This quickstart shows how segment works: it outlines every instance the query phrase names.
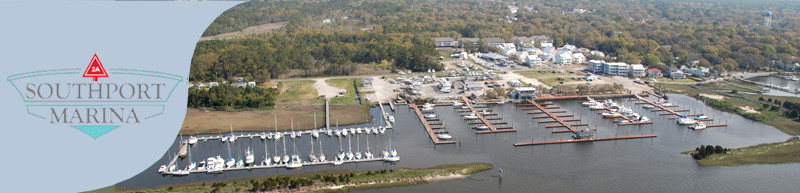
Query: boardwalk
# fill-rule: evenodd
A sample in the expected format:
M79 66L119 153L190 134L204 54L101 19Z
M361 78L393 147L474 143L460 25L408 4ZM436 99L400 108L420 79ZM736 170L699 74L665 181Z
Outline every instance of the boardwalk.
M424 117L422 113L419 109L417 105L409 102L408 106L412 108L416 113L422 123L424 128L428 133L430 137L434 144L451 144L456 142L452 140L444 141L440 141L438 137L436 137L436 133L433 130L428 122Z
M542 112L543 112L548 116L540 117L543 118L550 118L554 119L555 122L559 123L561 127L566 127L569 131L577 134L577 129L575 129L573 125L569 124L565 121L558 117L565 116L567 115L555 115L549 111L546 108L539 104L534 100L528 100L529 103L535 106L535 108L536 108ZM533 117L536 118L540 118L538 117Z
M462 96L461 98L464 102L471 111L471 112L475 114L481 122L489 128L489 131L478 131L475 133L480 134L488 133L509 132L516 132L516 130L514 130L509 127L504 127L503 129L499 129L496 127L490 122L479 112L475 109L477 107L474 107L466 97Z
M381 116L382 116L386 126L384 126L388 129L392 129L393 127L392 123L390 122L389 115L385 112L384 107L383 107L381 102L379 100L378 105L381 110ZM391 102L390 103L391 105Z
M636 125L647 124L651 124L654 122L650 121L635 121L629 117L625 116L623 116L619 118L622 118L628 121L626 122L622 122L617 125L623 126L626 125ZM610 107L603 105L603 106L607 111L611 112L613 111ZM592 100L594 100L590 97L587 97L587 99Z

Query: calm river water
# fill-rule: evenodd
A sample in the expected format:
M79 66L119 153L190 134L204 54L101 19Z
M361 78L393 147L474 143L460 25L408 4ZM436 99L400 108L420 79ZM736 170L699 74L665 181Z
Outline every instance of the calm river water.
M194 174L183 177L162 176L156 172L158 167L166 163L170 156L165 156L151 167L130 179L117 184L117 188L145 188L194 182L293 173L306 173L324 170L370 170L396 168L414 168L429 167L447 163L487 162L494 164L495 169L474 174L469 178L422 184L413 186L358 190L353 192L556 192L560 191L625 192L794 192L800 189L800 169L800 164L751 165L730 167L716 166L698 166L690 156L679 154L704 144L721 145L725 147L741 147L764 143L783 141L791 137L770 126L748 120L737 115L718 111L704 106L701 101L682 95L670 95L670 102L681 106L675 109L691 109L696 113L705 113L715 119L715 123L727 123L729 127L719 127L698 131L688 129L663 116L643 108L626 99L617 99L617 103L633 106L635 111L652 118L656 124L637 126L620 126L581 105L576 101L556 101L556 105L598 130L598 137L646 134L657 134L658 138L608 141L585 143L514 147L513 142L538 141L570 138L571 133L552 133L553 129L544 127L553 123L541 124L514 104L490 105L506 121L512 123L517 133L476 134L456 112L453 107L445 106L436 107L435 111L444 122L449 131L460 143L434 146L421 125L415 113L406 106L399 106L394 114L397 122L393 131L389 130L385 136L370 136L370 148L375 154L384 148L390 132L394 132L394 140L402 160L394 164L379 162L348 164L340 166L306 166L296 170L272 169L227 172L218 175ZM218 155L227 157L227 145L216 141L200 142L192 149L194 161ZM261 161L264 155L263 142L259 139L240 138L231 147L233 156L237 157L248 146L255 148L257 161ZM331 158L339 146L338 138L321 137L326 155ZM309 151L310 136L304 136L295 143L304 159ZM372 108L370 112L377 118L372 123L354 126L358 127L379 125L379 108ZM273 141L268 141L268 150L272 156L275 150ZM361 151L365 151L365 139L360 137ZM178 148L176 143L168 152L174 155ZM503 169L503 178L498 177L497 168ZM287 141L287 151L292 152L291 141ZM351 142L355 152L356 142L354 137ZM282 152L283 146L278 142L278 151ZM185 160L180 163L181 168L187 164ZM347 150L347 142L345 138L343 147ZM303 123L304 128L314 124ZM314 151L320 151L317 144Z
M784 79L784 78L772 76L758 76L760 77L755 77L748 79L759 82L772 84L777 85L783 87L787 87L787 86L793 89L796 88L800 88L800 81L793 81ZM774 89L770 89L769 91L764 91L764 94L768 95L779 96L792 96L796 97L800 96L800 94L794 94Z

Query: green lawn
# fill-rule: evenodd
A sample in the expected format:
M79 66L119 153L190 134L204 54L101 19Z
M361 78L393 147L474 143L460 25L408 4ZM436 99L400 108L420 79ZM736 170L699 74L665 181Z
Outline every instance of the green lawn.
M793 138L788 141L770 144L765 144L731 150L731 152L724 154L714 154L707 158L698 161L699 164L704 165L718 165L731 166L749 164L772 164L794 162L800 162L800 140Z
M313 87L314 81L308 80L301 81L287 81L281 82L281 93L277 96L276 103L279 104L285 104L308 103L318 103L322 101L321 99L318 99L318 95L317 90Z
M361 78L350 78L348 79L330 79L326 80L326 83L333 87L347 90L347 92L344 96L331 98L331 104L355 104L355 92L354 83L361 90Z
M569 73L563 72L565 73L552 73L552 70L545 70L541 72L539 71L517 71L516 73L523 76L536 79L545 84L549 86L553 86L557 85L562 81L566 83L568 82L572 82L583 81L581 80L576 80L571 78L576 77L582 78L584 76L581 74ZM558 78L563 78L563 80L558 80Z

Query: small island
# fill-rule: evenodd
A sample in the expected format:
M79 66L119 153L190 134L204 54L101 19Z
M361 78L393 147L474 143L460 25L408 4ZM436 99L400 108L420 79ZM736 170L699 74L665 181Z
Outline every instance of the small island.
M173 186L165 186L152 189L141 189L117 190L121 192L262 192L267 191L290 192L321 192L383 187L411 185L433 181L465 178L473 173L491 169L492 165L488 163L469 163L467 164L447 164L428 168L414 169L397 169L366 171L322 171L314 173L258 177L254 178L195 183Z
M773 164L795 162L800 162L800 148L800 139L796 138L792 138L784 142L757 145L748 147L733 149L728 149L722 148L724 151L717 151L717 147L712 147L714 150L706 150L708 146L702 148L698 148L693 151L685 152L683 153L691 155L696 159L698 164L710 166L714 165L727 166L733 166L751 164Z

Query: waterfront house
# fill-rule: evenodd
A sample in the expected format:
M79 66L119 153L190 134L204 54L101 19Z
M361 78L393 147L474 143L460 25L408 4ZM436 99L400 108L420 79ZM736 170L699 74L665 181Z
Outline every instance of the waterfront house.
M646 75L646 68L641 64L631 64L629 67L629 76L632 77L645 77Z
M537 91L536 88L530 87L521 87L519 88L515 88L514 90L511 94L511 98L516 99L531 99L536 98L538 93L535 91Z
M661 70L657 68L652 68L647 71L647 77L654 78L662 78L663 76L663 74Z

